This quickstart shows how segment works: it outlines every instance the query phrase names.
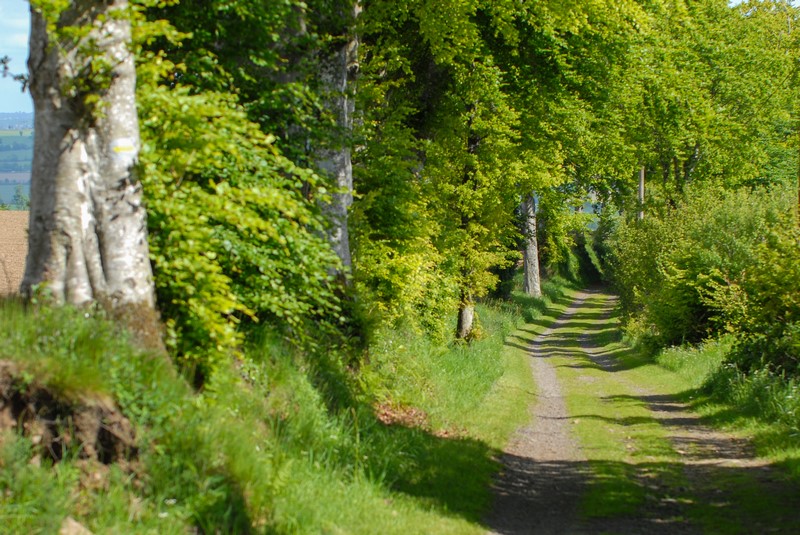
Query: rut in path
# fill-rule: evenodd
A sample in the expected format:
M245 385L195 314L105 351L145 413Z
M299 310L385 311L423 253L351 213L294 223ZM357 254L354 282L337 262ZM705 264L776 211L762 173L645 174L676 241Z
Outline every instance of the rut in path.
M536 395L531 404L531 423L517 432L500 459L504 467L495 484L495 505L486 523L494 534L582 534L586 533L669 534L717 532L707 524L709 516L717 522L728 520L727 529L735 533L798 533L800 526L800 492L778 477L776 471L761 460L755 459L748 442L705 427L683 404L668 396L646 390L629 379L613 354L605 351L602 337L612 325L608 319L614 304L613 297L594 291L581 292L574 302L550 328L536 337L521 340L529 344L532 371L536 385ZM584 452L572 432L574 419L568 413L565 395L557 375L555 361L567 358L576 372L589 367L628 393L606 401L613 412L613 402L637 402L649 410L649 421L656 422L665 428L677 460L669 467L683 477L681 486L663 480L664 466L632 457L619 465L644 492L646 498L627 514L610 517L594 516L581 508L581 500L596 477L594 466L605 461ZM775 501L775 509L765 516L760 510L747 517L742 511L748 504L737 503L737 485L752 485ZM581 416L608 420L610 425L620 425L613 413ZM579 378L588 383L596 379L588 376ZM710 513L697 513L703 508Z

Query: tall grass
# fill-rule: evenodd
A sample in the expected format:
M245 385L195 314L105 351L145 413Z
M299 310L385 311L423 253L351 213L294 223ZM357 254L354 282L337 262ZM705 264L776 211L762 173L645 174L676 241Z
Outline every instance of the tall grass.
M442 344L402 329L384 330L374 340L366 362L357 373L347 366L355 359L342 348L321 346L312 351L297 348L267 328L251 339L244 356L229 367L223 367L197 392L163 360L137 350L113 324L92 311L68 309L26 309L12 301L0 304L0 359L12 362L18 376L15 388L24 389L34 384L49 390L66 405L111 399L137 430L138 456L127 466L87 465L76 446L54 466L28 438L7 431L0 441L0 521L14 532L47 533L57 531L65 516L71 516L96 533L184 533L198 528L204 532L345 533L483 533L480 521L490 500L489 485L501 446L517 426L525 422L532 384L524 353L504 342L525 311L545 321L543 303L519 300L515 303L484 304L479 309L484 338L470 345ZM549 285L549 299L559 299L558 284ZM387 414L398 420L386 425Z

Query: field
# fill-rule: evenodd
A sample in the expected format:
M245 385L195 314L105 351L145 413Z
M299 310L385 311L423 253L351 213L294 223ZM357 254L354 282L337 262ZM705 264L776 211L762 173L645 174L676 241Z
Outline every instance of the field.
M8 130L6 131L0 131L0 172L29 172L31 168L32 153L33 147L33 134L32 130Z
M0 130L0 138L9 138L13 137L28 138L32 139L33 133L33 129L13 130Z
M0 211L0 259L0 295L4 295L17 292L23 276L27 245L28 211Z

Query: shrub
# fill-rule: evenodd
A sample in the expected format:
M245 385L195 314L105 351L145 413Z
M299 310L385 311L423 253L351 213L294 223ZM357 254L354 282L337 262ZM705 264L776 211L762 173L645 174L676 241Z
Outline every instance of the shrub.
M224 358L241 347L240 323L267 321L290 329L296 336L307 331L300 326L310 318L342 318L329 271L339 261L323 237L323 218L316 204L302 195L303 188L325 195L314 172L294 165L274 146L275 137L264 133L248 116L232 94L208 91L196 95L190 87L172 83L172 75L182 68L156 53L143 53L139 70L139 100L143 146L141 156L142 179L149 216L150 247L159 306L167 327L167 343L183 368L202 382Z
M788 203L788 195L764 190L749 190L723 191L710 188L693 190L675 206L652 212L642 221L622 222L612 238L611 268L627 322L643 324L645 331L654 335L659 345L699 341L709 335L729 330L731 317L723 311L723 302L733 303L736 299L735 292L722 290L740 285L757 261L759 246L779 223Z
M788 220L783 228L775 228L758 248L756 261L739 287L717 287L713 295L734 296L726 300L720 299L722 314L726 315L742 334L732 357L742 370L768 369L773 372L795 376L800 375L800 230Z

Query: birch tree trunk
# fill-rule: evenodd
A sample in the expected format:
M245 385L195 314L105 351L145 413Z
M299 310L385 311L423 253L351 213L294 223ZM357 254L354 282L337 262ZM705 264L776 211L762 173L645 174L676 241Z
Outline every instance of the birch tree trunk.
M37 289L54 302L80 305L96 302L126 318L139 330L147 330L153 339L144 345L159 346L160 341L146 231L146 216L142 201L142 188L134 173L140 143L135 97L135 65L130 47L131 33L130 22L122 12L127 6L127 0L96 1L78 0L60 14L55 31L50 33L42 14L32 7L29 62L30 86L35 112L34 154L32 167L29 248L21 292L30 298ZM90 28L87 35L77 38L67 36L64 28Z
M353 181L350 144L349 139L340 139L327 148L317 151L318 167L331 177L336 190L331 196L331 201L322 207L330 222L328 233L329 242L341 261L345 272L351 271L352 265L348 227L348 211L353 201ZM362 9L357 2L348 16L347 26L349 31L345 45L340 47L331 54L322 58L320 78L327 98L328 106L336 119L337 127L342 138L347 137L353 126L354 100L351 96L358 68L358 39L351 27Z
M523 253L523 269L524 273L523 288L524 293L530 296L537 297L541 297L542 293L541 288L540 266L539 262L537 230L536 205L533 194L529 194L522 202L522 210L524 218L524 233L525 245Z

